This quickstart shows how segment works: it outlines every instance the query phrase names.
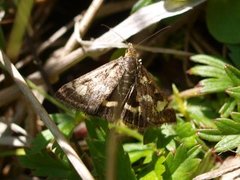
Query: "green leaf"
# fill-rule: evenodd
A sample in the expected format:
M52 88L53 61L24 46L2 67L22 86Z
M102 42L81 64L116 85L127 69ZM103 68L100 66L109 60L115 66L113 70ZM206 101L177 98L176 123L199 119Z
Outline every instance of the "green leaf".
M239 35L240 30L240 26L239 22L240 16L239 12L240 6L240 1L236 1L218 0L210 0L212 1L208 1L207 10L207 25L210 33L219 41L224 43L235 44L240 43L240 33Z
M199 85L203 87L201 90L202 93L211 93L224 92L226 89L231 87L235 85L231 82L231 80L227 78L218 79L212 78L207 78L209 79L205 79L201 81L200 81Z
M204 64L224 70L224 66L226 63L221 59L216 57L201 54L197 55L191 56L191 61L199 63Z
M48 151L44 150L42 150L41 153L31 154L30 154L26 156L19 157L20 161L23 165L23 166L33 170L33 174L37 176L48 177L48 178L59 179L78 179L79 177L73 169L73 168L63 161L59 159L53 154L50 155Z
M221 117L229 117L231 113L235 108L237 104L237 101L231 98L229 98L223 105L220 109L219 112L221 115Z
M238 87L231 87L226 90L226 93L230 95L232 97L238 99L236 100L240 100L240 86L236 86Z
M226 72L228 76L232 81L235 86L240 85L240 71L236 68L228 64L226 64L224 69L225 69Z
M128 144L124 144L123 147L125 152L129 152L128 153L130 160L131 164L134 163L139 160L143 158L145 159L144 163L147 163L153 159L151 159L153 152L154 154L155 148L156 147L148 145L144 145L141 143L126 143Z
M181 138L188 137L194 135L195 135L196 131L195 130L190 122L185 122L187 123L182 123L177 125L175 129L176 129L177 135Z
M165 161L165 157L161 156L159 157L155 155L153 155L151 163L150 163L141 170L138 174L138 179L144 180L153 179L162 179L162 175L165 171L165 166L164 168L163 162Z
M230 52L229 51L229 55L233 63L239 68L240 68L240 60L239 62L240 56L240 45L238 44L228 44L227 46Z
M217 116L217 114L212 106L210 105L215 106L213 105L212 105L211 101L205 100L207 99L202 100L198 98L194 98L190 100L188 100L187 110L191 120L192 119L193 119L195 123L204 128L214 128L216 127L212 120L213 118L214 120Z
M152 142L156 142L159 135L162 136L161 129L157 128L148 128L144 133L144 138L143 140L144 144L150 143Z
M199 66L194 66L194 67L188 70L188 73L192 75L198 75L202 77L208 77L223 78L227 75L226 74L224 70L217 67L202 65L197 65Z
M121 180L124 179L134 180L136 179L133 169L132 169L128 154L127 153L123 151L122 145L120 145L119 149L118 147L117 160L117 165L116 169L117 171L116 175L117 179Z
M166 164L168 169L171 175L172 174L173 174L180 165L187 157L187 150L183 144L181 144L177 149L175 155L175 157L172 153L172 152L169 153L166 159Z
M238 135L228 135L224 137L223 138L223 139L215 145L215 151L218 152L222 152L229 151L236 148L240 145L240 136Z
M210 134L202 132L199 132L198 135L200 138L211 142L219 142L223 137L223 135L218 135Z
M216 124L218 128L223 134L227 135L230 134L228 135L236 134L240 134L240 123L237 122L230 119L224 118L218 118L215 124Z
M109 131L107 121L105 121L99 118L93 117L94 119L87 121L86 120L86 124L89 134L88 132L89 138L88 136L87 142L94 166L98 179L105 179L106 174L105 174L107 171L106 167L107 149L107 145L106 141L109 134ZM117 148L116 157L116 175L117 179L136 179L133 172L129 158L128 154L123 150L122 144L119 143Z
M135 4L132 9L132 12L131 13L135 12L141 8L151 4L157 1L155 0L138 0Z
M209 151L205 153L203 158L200 163L197 170L196 171L195 177L197 175L199 175L209 171L214 167L215 163L215 156L214 158L212 150L209 150Z
M171 151L168 155L165 162L166 171L163 175L164 179L191 179L197 169L200 162L200 159L195 158L198 154L201 151L199 146L197 146L188 151L187 150L185 146L181 144L177 149L175 154L174 156L172 152Z
M240 112L232 112L231 115L232 119L237 122L240 123Z
M199 145L197 145L193 147L188 151L188 159L191 159L197 157L198 154L202 151L202 147Z
M108 126L108 125L107 121L97 117L90 117L90 119L86 121L84 122L86 122L86 126L88 130L88 134L91 139L100 139L104 141L105 139L106 141L106 137L109 131Z
M194 174L195 174L195 172L198 168L199 165L201 161L201 160L196 158L194 159L188 159L181 164L173 174L172 176L172 180L180 180L178 179L184 180L188 180L192 179Z

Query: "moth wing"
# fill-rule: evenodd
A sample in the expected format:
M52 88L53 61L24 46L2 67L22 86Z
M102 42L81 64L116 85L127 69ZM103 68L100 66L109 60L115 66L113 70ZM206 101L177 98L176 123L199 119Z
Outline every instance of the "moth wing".
M110 62L72 81L64 85L57 91L56 95L58 98L74 108L82 110L90 114L95 114L100 105L111 93L117 85L119 80L122 76L125 70L122 64L124 60L122 57L118 59Z
M121 118L125 124L131 127L138 128L139 130L143 129L148 126L148 122L146 120L142 115L142 108L140 105L139 101L137 101L137 97L138 91L136 82L129 91L129 93L126 99L126 101L123 107L121 115Z
M137 96L136 98L140 105L141 111L141 117L142 115L144 119L146 119L150 126L151 125L157 125L162 124L168 122L175 122L176 120L175 114L173 110L173 109L168 108L168 102L166 98L154 81L154 78L142 65L138 73L136 86L137 92Z

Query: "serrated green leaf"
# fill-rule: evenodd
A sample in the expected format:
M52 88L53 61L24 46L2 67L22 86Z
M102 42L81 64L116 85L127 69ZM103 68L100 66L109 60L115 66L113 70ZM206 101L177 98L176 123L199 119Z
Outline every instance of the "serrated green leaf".
M212 150L210 150L204 154L204 156L199 165L198 168L195 173L195 176L198 175L202 174L209 171L214 167L215 163L215 156L214 158Z
M201 160L196 158L194 159L188 159L181 164L173 174L172 176L172 180L180 180L178 179L184 180L188 180L192 179L194 174L198 167L201 161Z
M201 55L195 55L190 57L191 61L204 64L209 65L213 67L220 68L218 69L223 69L224 71L224 67L225 63L224 60L221 59L216 57L206 55L200 54Z
M215 123L220 131L224 134L226 135L230 134L228 135L236 134L240 134L240 123L237 123L237 122L230 119L224 118L218 118L216 122Z
M178 136L181 138L188 137L196 134L196 132L194 128L193 128L191 123L190 122L186 122L188 123L177 124L176 129L175 127Z
M238 135L226 135L228 136L224 136L221 141L216 144L215 147L215 151L218 152L222 152L229 151L233 149L238 147L240 144L240 136Z
M240 112L232 112L231 115L232 119L237 122L240 123Z
M181 144L177 149L175 155L173 156L174 155L170 152L167 157L166 160L166 164L168 169L171 175L172 174L173 174L180 165L187 157L187 150L183 144Z
M192 136L183 138L182 137L181 142L188 148L190 148L196 145L197 143L196 138L198 137L195 135Z
M188 151L188 158L186 159L192 159L196 157L197 157L198 154L202 151L202 147L199 145L197 145L193 147Z
M155 147L150 145L144 145L141 143L126 143L128 144L124 144L123 147L125 152L128 152L131 163L133 163L137 161L142 158L143 158L147 159L148 160L143 162L145 163L149 163L149 161L151 161L152 154L154 153L155 149Z
M236 68L228 64L226 64L224 70L225 68L225 71L229 78L232 80L233 84L237 86L238 85L240 85L240 71Z
M162 179L162 174L164 173L165 169L164 165L163 164L164 160L165 162L165 158L166 157L162 156L159 157L155 155L151 158L153 159L151 163L150 163L144 168L140 171L138 175L138 179L144 180L153 179L157 179L155 180Z
M143 150L141 151L129 152L129 154L128 152L129 156L131 164L132 164L141 159L142 158L146 159L147 157L148 161L144 161L144 163L149 163L149 159L150 161L152 160L148 157L151 157L154 151L152 150Z
M224 70L217 67L202 65L198 65L188 70L188 73L192 75L198 75L202 77L207 77L224 78L226 76L226 72Z
M211 101L204 100L204 101L200 99L195 98L195 99L188 100L187 110L189 115L190 119L193 119L195 123L197 123L200 127L207 128L214 128L216 127L212 120L213 119L217 117L217 113L213 112L216 111L209 105L211 105Z
M221 135L221 132L217 129L200 129L199 128L198 133L203 133L211 135Z
M235 108L237 104L237 101L231 98L229 98L223 105L220 109L219 112L221 115L221 117L229 117L231 113Z
M238 87L231 87L226 90L226 93L230 95L230 96L239 100L240 98L240 86L236 86Z
M88 130L88 136L93 139L100 139L104 141L106 140L106 137L109 130L108 128L108 124L107 121L104 120L100 118L95 117L91 117L90 119L86 121L86 126Z
M198 135L200 138L206 140L210 142L219 142L223 137L223 135L218 135L210 134L202 132L199 132Z
M231 87L234 86L230 79L226 78L219 79L213 78L207 78L209 79L205 79L201 81L200 81L199 85L203 87L201 90L202 93L211 93L224 92L226 89Z

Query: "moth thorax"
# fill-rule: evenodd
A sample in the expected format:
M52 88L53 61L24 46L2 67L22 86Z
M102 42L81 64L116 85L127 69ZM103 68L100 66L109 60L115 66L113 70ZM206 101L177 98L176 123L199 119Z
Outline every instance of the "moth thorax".
M137 65L138 67L137 61L136 59L131 57L127 57L124 65L125 71L119 83L119 93L123 98L126 97L127 94L134 83L135 82L135 78L137 73Z

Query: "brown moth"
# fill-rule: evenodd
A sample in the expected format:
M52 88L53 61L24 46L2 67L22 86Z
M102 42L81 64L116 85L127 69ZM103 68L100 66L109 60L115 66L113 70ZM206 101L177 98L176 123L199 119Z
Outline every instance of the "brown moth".
M129 46L124 56L110 62L64 85L57 91L56 96L62 101L76 109L81 110L91 115L96 115L104 118L111 122L115 122L121 120L128 126L142 130L150 126L157 126L169 122L174 122L176 119L174 111L168 107L168 102L154 81L152 75L143 66L140 59L137 58L136 52L131 43Z

